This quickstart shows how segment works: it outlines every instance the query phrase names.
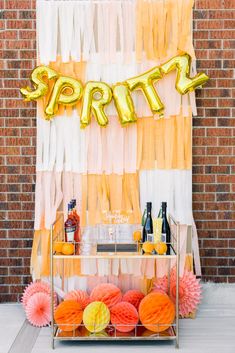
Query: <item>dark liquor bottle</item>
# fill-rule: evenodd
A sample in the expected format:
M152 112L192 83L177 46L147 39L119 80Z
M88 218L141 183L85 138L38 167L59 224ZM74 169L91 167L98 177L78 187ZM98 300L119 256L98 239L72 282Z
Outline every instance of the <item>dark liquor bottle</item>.
M147 202L147 208L146 206L147 212L145 223L143 229L142 238L142 242L148 241L152 242L153 240L153 223L151 214L152 204L151 202Z
M167 218L167 204L166 202L162 202L162 208L161 206L162 214L162 233L161 240L167 244L167 250L166 254L169 255L170 253L171 234L170 227Z
M67 220L66 220L64 225L65 231L65 241L68 242L74 242L75 238L76 226L76 221L73 215L73 210L72 212L73 207L71 203L69 203L68 206L68 215Z

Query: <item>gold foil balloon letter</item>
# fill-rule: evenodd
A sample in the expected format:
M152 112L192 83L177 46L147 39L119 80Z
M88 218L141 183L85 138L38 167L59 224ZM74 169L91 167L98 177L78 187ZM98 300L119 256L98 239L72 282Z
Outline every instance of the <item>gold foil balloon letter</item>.
M26 101L32 101L37 99L46 95L48 91L48 85L44 80L46 77L48 80L58 78L58 73L54 70L46 66L38 66L32 71L30 79L31 79L32 83L35 88L36 89L32 91L30 87L25 87L20 89L21 94L22 94Z
M49 102L45 110L45 112L46 116L50 119L51 117L55 115L58 110L58 104L71 105L75 105L81 97L82 91L82 87L81 83L77 80L70 77L62 76L56 81Z
M127 85L124 83L117 83L113 88L113 96L115 105L119 116L120 122L123 126L124 126L129 123L137 121L137 117L135 113L133 101Z
M160 80L162 77L162 75L159 67L156 67L152 69L143 74L130 79L126 81L131 91L132 90L137 89L141 89L153 113L158 113L158 114L162 112L164 108L164 106L159 97L153 85L154 82Z
M108 118L104 111L104 107L111 101L112 97L112 91L110 87L106 83L90 81L86 84L83 97L83 103L81 117L81 127L85 127L90 124L91 120L91 114L92 112L97 121L99 125L103 127L108 124Z
M189 54L185 53L184 54L177 56L174 57L168 61L160 67L162 73L166 74L173 70L177 69L177 73L176 84L175 86L178 92L182 95L194 90L205 83L209 80L209 78L206 74L202 73L198 73L196 76L191 78L190 76L191 58Z

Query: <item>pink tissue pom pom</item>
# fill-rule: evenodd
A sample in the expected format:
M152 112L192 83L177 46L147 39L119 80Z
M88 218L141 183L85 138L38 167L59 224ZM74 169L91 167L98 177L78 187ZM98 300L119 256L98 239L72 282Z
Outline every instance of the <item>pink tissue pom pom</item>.
M29 322L34 326L38 327L42 327L48 325L50 322L51 313L50 310L50 297L49 295L45 293L40 292L32 295L28 301L26 309L26 316Z
M50 295L51 292L49 284L48 284L45 282L31 282L25 289L22 298L22 304L25 310L26 308L30 297L36 293L44 293ZM55 292L54 294L54 303L55 307L57 303L57 297Z
M86 291L80 290L74 290L69 292L65 295L64 300L74 300L80 303L82 307L83 311L84 310L86 306L90 303L90 299L89 296Z

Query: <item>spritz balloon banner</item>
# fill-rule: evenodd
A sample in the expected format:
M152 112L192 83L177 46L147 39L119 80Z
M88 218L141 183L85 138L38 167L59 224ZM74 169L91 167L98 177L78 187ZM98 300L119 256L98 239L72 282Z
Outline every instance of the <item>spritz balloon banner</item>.
M175 87L178 92L182 95L194 90L207 82L209 78L205 73L200 73L190 78L191 58L189 54L183 53L172 58L165 63L137 76L126 80L125 82L117 83L111 87L104 82L88 81L84 87L80 81L71 77L66 76L62 76L56 71L46 66L38 66L32 71L31 80L35 90L31 90L29 87L21 88L20 91L26 101L31 101L36 100L46 95L49 90L48 80L56 80L45 109L45 117L48 121L57 114L59 104L67 106L74 106L82 97L81 127L84 128L90 124L92 115L94 116L98 124L102 127L108 126L109 120L105 112L105 107L113 100L122 126L126 126L127 124L136 122L137 119L131 94L132 90L140 90L143 94L153 114L157 114L161 117L164 112L164 106L155 88L154 83L160 80L165 75L174 70L177 71Z

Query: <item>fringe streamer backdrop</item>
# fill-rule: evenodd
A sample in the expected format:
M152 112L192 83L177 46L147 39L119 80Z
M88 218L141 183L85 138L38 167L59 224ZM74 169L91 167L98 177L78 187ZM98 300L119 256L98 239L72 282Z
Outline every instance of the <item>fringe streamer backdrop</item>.
M60 107L58 115L50 121L44 120L43 108L48 97L44 97L38 104L37 123L36 197L35 214L35 234L31 261L33 277L38 279L49 275L49 228L56 218L57 211L62 208L66 216L68 202L72 198L77 198L85 238L93 225L102 224L102 212L117 211L131 214L127 226L139 224L148 197L153 201L153 213L158 212L161 200L167 200L170 212L182 223L189 226L194 224L192 213L192 151L191 146L192 114L196 115L195 97L194 92L181 96L175 88L175 72L171 72L158 82L157 89L165 107L164 119L155 120L141 93L137 91L132 94L138 119L138 123L124 128L119 123L114 105L110 104L106 109L110 122L107 128L102 128L94 121L84 130L80 129L80 103L75 107ZM38 64L48 65L63 74L77 78L83 82L90 80L100 80L111 84L139 74L155 66L184 51L189 53L193 59L192 74L196 74L195 65L195 57L192 41L192 0L90 0L67 1L59 0L37 0L37 42ZM77 267L68 262L66 273L69 278L67 285L70 290L76 287L78 280L83 288L89 285L83 274L99 274L102 281L106 281L108 276L121 272L126 277L123 286L133 287L133 280L121 264L114 266L109 274L102 270L105 264L86 265L79 261ZM193 249L197 275L201 275L196 227L193 227ZM142 288L148 271L140 272L136 273Z

